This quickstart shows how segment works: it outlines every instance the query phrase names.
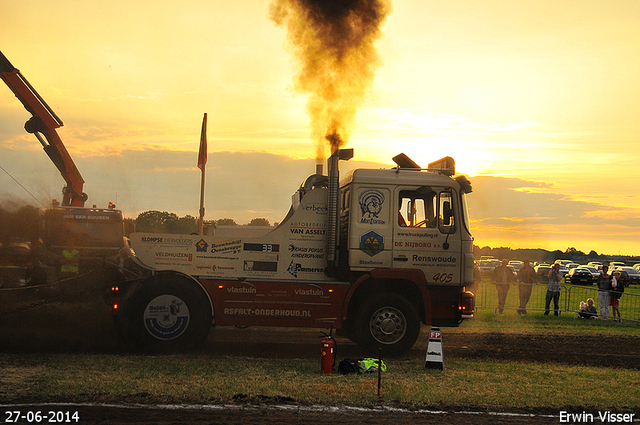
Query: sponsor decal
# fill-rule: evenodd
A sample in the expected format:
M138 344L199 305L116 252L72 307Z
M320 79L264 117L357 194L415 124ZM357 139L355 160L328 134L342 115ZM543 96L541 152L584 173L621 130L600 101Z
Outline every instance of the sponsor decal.
M169 252L157 252L156 251L155 256L160 259L171 259L179 261L186 261L191 262L193 259L193 254L189 253Z
M309 236L313 236L315 235L322 236L326 234L326 230L325 229L315 228L293 228L293 226L290 230L292 234L302 235Z
M227 270L234 271L235 269L235 267L231 266L225 266L213 265L212 268L213 271L220 270Z
M297 278L299 273L324 273L324 268L320 267L303 267L300 263L296 263L292 260L287 270L291 275Z
M207 252L207 251L209 245L203 240L205 239L200 239L196 244L196 251L199 252Z
M295 295L308 296L320 296L324 295L324 293L322 289L297 289L294 291Z
M231 266L227 266L207 265L197 265L195 266L196 270L210 270L214 273L217 271L221 272L227 270L231 271L235 271L235 267ZM202 257L198 257L196 258L200 258Z
M162 237L142 237L141 240L141 242L146 243L162 243L163 239Z
M179 246L189 246L193 244L193 239L188 239L181 237L163 237L163 243L166 244L174 245Z
M190 315L187 305L179 298L173 295L166 294L156 297L145 308L143 318L146 330L154 337L161 340L170 340L179 337L188 327Z
M141 237L141 242L146 243L156 243L165 245L182 246L190 246L194 244L194 240L190 238L185 238L180 236L176 237L169 237L165 236L163 237Z
M300 317L304 317L311 318L311 311L307 310L274 309L262 309L240 308L224 308L224 314L230 316L244 316L267 317L283 318Z
M411 259L415 262L424 262L431 263L435 262L440 263L456 263L457 259L455 257L451 256L446 257L440 256L427 256L415 255L415 253Z
M359 260L359 265L376 266L380 266L384 265L384 262L380 261L368 260Z
M379 218L379 214L381 213L385 200L385 196L381 191L372 189L364 191L360 194L358 201L360 206L362 215L360 223L365 224L384 224L387 222L383 219Z
M310 202L308 203L303 203L302 202L301 207L303 211L314 212L317 214L321 215L326 214L328 209L326 203Z
M409 248L431 248L432 246L433 245L429 242L404 242L404 247Z
M360 250L370 256L374 256L384 250L384 237L373 230L360 237Z
M396 235L398 237L411 237L424 238L428 238L433 239L439 237L438 233L413 232L397 232Z
M244 271L263 272L277 272L277 268L278 262L258 261L244 261L244 265L243 267Z
M290 232L292 235L299 236L304 239L305 238L312 238L316 236L324 236L326 233L326 223L302 222L296 222L290 224Z
M297 246L293 244L289 244L289 250L292 258L320 259L324 259L324 249L319 247L303 247Z
M227 241L215 243L212 243L211 248L209 252L217 254L233 254L241 252L241 240L230 240L232 241Z
M76 214L65 214L61 217L64 219L79 220L101 220L106 221L114 219L118 217L115 215L110 216L106 215L98 215Z
M256 294L257 292L256 288L252 287L246 287L244 286L240 287L234 287L236 286L227 288L228 293L239 294Z

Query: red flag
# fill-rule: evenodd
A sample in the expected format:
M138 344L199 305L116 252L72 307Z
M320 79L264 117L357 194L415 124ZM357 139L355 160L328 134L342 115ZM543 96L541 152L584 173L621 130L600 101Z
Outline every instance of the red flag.
M204 167L207 161L207 140L206 136L207 118L207 113L204 113L204 117L203 119L201 137L198 158L197 167L204 171Z

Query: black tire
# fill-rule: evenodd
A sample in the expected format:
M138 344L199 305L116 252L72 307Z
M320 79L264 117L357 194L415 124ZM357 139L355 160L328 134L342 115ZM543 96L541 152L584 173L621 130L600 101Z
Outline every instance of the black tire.
M143 351L155 353L169 353L190 351L199 348L204 344L212 324L212 317L210 303L206 293L197 283L185 276L173 273L161 273L142 283L135 291L125 304L120 322L123 336L126 342L131 343Z
M357 314L355 324L356 342L368 350L381 348L383 353L387 355L398 355L404 353L413 347L419 335L420 329L420 320L415 307L403 297L394 293L382 293L374 296L365 301Z

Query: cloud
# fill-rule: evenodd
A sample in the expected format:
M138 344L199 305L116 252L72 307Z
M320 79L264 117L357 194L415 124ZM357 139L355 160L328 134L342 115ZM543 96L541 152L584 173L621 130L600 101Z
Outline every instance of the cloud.
M564 249L561 244L569 246L582 246L586 252L593 249L599 252L608 251L615 254L619 249L630 250L640 231L640 211L630 206L620 206L600 202L598 198L574 197L570 194L563 193L549 183L513 178L478 176L471 178L474 191L467 197L472 230L477 245L506 246L558 249Z
M585 251L634 253L640 231L640 212L621 197L621 205L615 205L601 197L576 197L547 182L515 178L488 176L470 177L474 191L467 197L472 231L477 245L556 249L572 246ZM158 146L138 150L119 150L117 154L77 155L76 162L86 182L84 190L89 196L88 205L106 206L111 200L130 217L134 218L142 211L157 210L174 212L179 215L197 215L199 206L200 173L196 166L197 152L164 149ZM264 217L273 222L282 220L290 207L291 196L308 176L315 172L315 159L294 159L288 156L262 152L228 152L210 152L207 166L205 199L206 219L232 218L239 223L245 223L253 218ZM6 169L44 204L49 204L51 198L58 197L64 182L45 154L38 149L14 149L0 146L0 164ZM0 199L22 199L25 203L38 204L4 173L0 173ZM342 175L354 168L380 168L381 164L352 160L341 164Z

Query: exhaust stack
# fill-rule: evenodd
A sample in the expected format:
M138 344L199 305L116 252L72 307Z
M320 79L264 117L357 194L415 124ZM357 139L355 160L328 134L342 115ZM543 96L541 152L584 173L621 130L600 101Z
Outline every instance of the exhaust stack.
M338 164L340 160L350 160L353 156L353 149L338 149L332 154L327 163L329 177L328 190L328 211L327 234L327 276L334 276L336 271L336 252L338 240L338 219L339 187L339 168Z

